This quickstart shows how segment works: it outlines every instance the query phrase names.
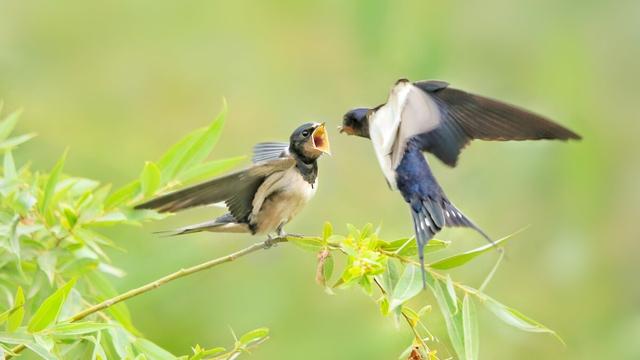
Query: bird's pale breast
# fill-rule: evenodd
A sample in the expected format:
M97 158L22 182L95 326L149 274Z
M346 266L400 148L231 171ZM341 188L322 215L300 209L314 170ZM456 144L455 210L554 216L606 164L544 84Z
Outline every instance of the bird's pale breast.
M250 217L250 222L256 225L256 233L261 234L273 232L282 224L286 224L301 211L304 206L315 194L317 187L317 178L313 185L303 179L302 175L294 168L282 172L271 176L265 180L256 193L253 203L254 205L254 211Z

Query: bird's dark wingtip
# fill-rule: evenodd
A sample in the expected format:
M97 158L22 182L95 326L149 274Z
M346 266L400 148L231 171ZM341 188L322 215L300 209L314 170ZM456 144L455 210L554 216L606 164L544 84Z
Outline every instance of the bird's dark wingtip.
M164 238L167 237L173 237L178 235L182 235L183 233L176 230L161 230L159 231L154 231L153 234L157 235Z
M140 204L135 205L133 208L135 210L154 210L160 213L172 212L172 207L167 205L167 204L162 202L162 197L160 198L156 198Z

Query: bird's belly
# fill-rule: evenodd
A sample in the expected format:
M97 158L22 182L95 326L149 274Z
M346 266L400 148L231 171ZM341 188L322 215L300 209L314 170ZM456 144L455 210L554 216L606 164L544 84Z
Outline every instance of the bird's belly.
M310 199L314 196L316 189L316 184L312 185L307 182L296 172L292 172L291 174L287 174L274 186L274 190L266 197L259 211L251 216L251 220L256 234L265 234L275 231L279 226L287 223L298 214Z

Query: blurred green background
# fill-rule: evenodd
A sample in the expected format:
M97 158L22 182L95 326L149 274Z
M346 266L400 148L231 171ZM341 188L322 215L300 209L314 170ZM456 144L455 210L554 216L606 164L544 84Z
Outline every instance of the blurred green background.
M396 78L448 80L453 85L516 103L552 117L584 136L582 143L473 143L453 171L431 160L440 181L454 203L496 238L530 224L530 228L508 244L508 257L487 292L558 331L568 343L566 349L549 336L516 332L483 311L481 318L481 357L487 359L640 359L640 292L639 275L640 233L637 228L640 200L637 144L640 124L635 106L639 95L640 1L395 1L115 1L98 3L83 1L0 1L0 95L8 109L26 108L19 130L40 135L17 153L18 161L32 160L35 168L49 169L67 146L72 150L65 171L120 185L137 176L145 160L154 160L182 135L209 122L218 111L225 96L231 112L215 157L248 154L255 141L284 140L300 122L321 121L338 126L343 112L355 106L380 104ZM137 325L148 337L178 354L188 353L191 344L222 345L231 343L230 327L240 333L263 325L272 329L272 339L253 354L255 359L395 359L412 338L407 329L380 315L376 305L357 289L328 296L314 283L315 257L292 246L283 246L180 281L129 301ZM334 157L321 159L320 184L316 198L288 228L290 232L319 233L324 219L342 229L344 224L382 223L385 239L409 235L412 229L408 209L399 194L388 191L368 142L331 132ZM219 211L204 208L144 228L122 229L113 235L127 252L113 254L115 264L125 269L129 276L114 281L122 291L173 271L245 246L256 240L237 235L200 235L161 239L150 232L215 216ZM456 279L477 286L498 255L492 254L452 274ZM454 251L484 244L471 230L444 230L438 237L455 241ZM426 320L447 341L438 311Z

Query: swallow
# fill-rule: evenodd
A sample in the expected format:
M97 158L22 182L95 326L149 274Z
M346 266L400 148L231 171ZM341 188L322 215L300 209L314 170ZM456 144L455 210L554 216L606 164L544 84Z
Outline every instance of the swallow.
M436 180L423 153L428 152L450 167L455 167L461 150L473 139L506 141L511 140L537 140L541 139L576 140L581 138L578 134L542 116L503 102L450 87L445 81L419 81L414 83L402 78L393 86L385 103L373 108L355 108L344 115L340 132L370 139L383 174L390 188L399 191L410 206L422 271L423 285L427 283L424 265L424 248L428 241L444 227L467 227L475 230L492 243L491 239L468 217L452 204Z
M290 136L289 143L279 142L266 142L255 145L253 149L252 165L246 169L165 195L136 206L135 209L150 209L173 213L190 208L224 202L229 212L210 221L184 227L176 230L175 235L193 233L201 231L260 234L266 234L270 240L273 233L280 237L287 236L282 228L297 215L316 192L318 183L318 158L323 154L330 154L330 144L324 123L306 123L297 128Z

